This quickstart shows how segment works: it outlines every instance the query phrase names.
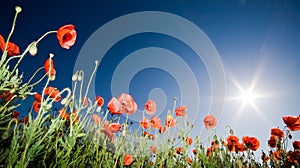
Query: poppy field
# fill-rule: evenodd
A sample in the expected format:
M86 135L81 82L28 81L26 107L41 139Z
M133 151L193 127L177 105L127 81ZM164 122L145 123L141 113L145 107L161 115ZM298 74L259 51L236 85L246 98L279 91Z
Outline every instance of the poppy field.
M246 135L241 137L236 136L234 129L229 127L229 134L226 138L215 134L217 119L211 114L206 115L201 122L205 128L211 132L210 137L205 142L198 138L190 136L190 131L194 126L185 119L189 115L188 108L184 105L178 105L174 97L174 108L169 110L164 118L156 116L156 101L148 100L143 106L143 116L140 120L138 129L135 129L129 121L127 117L137 112L138 106L133 97L128 93L122 93L117 97L113 97L109 100L105 100L99 95L95 97L88 97L89 86L82 88L83 81L91 82L95 74L86 74L82 71L78 71L70 77L74 85L73 89L67 88L57 88L50 83L56 78L55 61L55 54L49 53L48 59L44 60L34 74L23 74L18 68L24 57L35 56L38 52L38 45L41 40L45 40L48 35L55 35L60 46L68 51L76 42L77 33L74 25L70 24L64 25L53 31L49 31L23 49L17 45L17 41L11 40L17 22L17 18L23 9L17 6L10 34L6 37L2 36L0 31L0 47L2 54L0 62L0 167L132 167L157 167L161 168L174 167L278 167L299 167L300 159L300 139L293 139L293 131L300 131L300 116L282 116L281 120L286 126L282 128L269 128L270 136L266 142L251 136ZM27 98L33 98L31 109L25 117L20 118L17 110ZM261 156L255 156L254 151L260 150L261 143L266 143L270 146L268 151L263 151ZM45 87L40 92L34 92L34 87L42 82ZM23 81L23 75L32 75L28 81ZM94 72L96 72L99 63L96 59ZM288 144L292 144L293 149L287 149ZM121 116L125 116L125 121L121 120ZM153 143L157 139L160 143ZM44 73L40 77L38 73ZM84 76L90 76L87 80Z

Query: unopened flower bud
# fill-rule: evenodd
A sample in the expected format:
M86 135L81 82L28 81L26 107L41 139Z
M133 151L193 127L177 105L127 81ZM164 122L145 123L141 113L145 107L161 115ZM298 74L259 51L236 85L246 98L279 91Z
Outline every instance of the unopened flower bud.
M102 107L100 106L99 105L96 109L96 112L100 112Z
M35 42L30 46L29 51L29 52L31 56L35 56L36 55L38 50L37 49L37 44Z
M20 13L22 10L22 8L18 6L16 6L15 9L17 13Z
M53 58L54 56L54 54L53 53L49 53L50 58Z
M78 72L77 70L75 74L73 74L72 79L72 81L76 81L78 78Z
M50 82L51 81L54 81L56 77L55 74L49 77Z
M63 100L62 98L61 104L64 105L68 102L68 98L64 98Z

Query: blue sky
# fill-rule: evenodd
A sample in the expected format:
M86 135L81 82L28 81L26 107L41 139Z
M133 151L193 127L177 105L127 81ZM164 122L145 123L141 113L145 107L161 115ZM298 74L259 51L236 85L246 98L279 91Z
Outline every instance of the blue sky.
M299 54L300 34L300 1L271 1L257 0L252 1L242 0L214 1L187 1L177 0L170 2L153 1L149 2L133 1L112 1L108 2L100 1L85 2L81 1L53 1L49 2L31 1L5 1L0 3L0 33L6 37L10 30L13 17L15 4L20 6L24 9L18 18L16 29L11 41L18 44L22 51L32 41L39 38L42 34L49 30L55 30L62 25L70 23L75 24L78 35L76 43L69 51L61 48L56 41L55 35L51 35L42 41L38 47L39 51L37 56L25 58L19 69L28 74L32 74L34 70L43 65L43 61L47 58L49 52L53 52L57 74L57 80L51 83L59 88L72 87L71 78L78 57L84 45L97 30L107 23L115 19L134 12L155 11L170 13L183 18L194 24L204 32L215 48L221 59L226 77L226 85L221 87L226 88L226 100L241 95L237 85L246 90L254 83L253 92L261 96L254 100L255 107L248 104L241 110L243 102L239 101L225 101L224 110L220 112L219 124L216 131L224 137L225 126L230 125L239 137L246 135L258 137L261 141L262 149L267 149L267 141L270 135L270 128L277 127L283 128L282 115L299 115L300 89L300 58ZM140 33L121 39L110 48L101 61L95 80L96 94L102 95L107 103L112 96L118 96L112 94L112 78L114 71L122 60L136 51L150 47L163 48L173 52L189 66L197 82L200 95L200 111L189 113L198 115L194 123L198 127L192 133L197 136L202 128L202 119L209 111L209 102L212 97L211 81L206 65L188 45L171 36L155 33ZM133 95L141 110L152 89L152 94L162 95L163 99L156 96L158 107L163 108L159 101L165 105L165 109L161 113L162 117L168 109L172 109L173 96L179 97L179 105L182 98L177 80L183 70L179 66L176 75L172 75L167 71L152 67L142 69L129 81L129 92ZM103 39L99 39L99 47L111 39L108 33ZM110 31L112 36L121 31L123 27L118 27ZM292 133L295 139L300 139L300 133ZM27 111L29 107L23 106L20 111ZM185 32L187 36L194 36L189 32ZM43 85L37 87L35 91L39 91ZM138 61L129 65L139 65ZM126 77L126 72L119 74ZM171 58L169 65L174 64ZM87 66L93 66L93 64L86 63ZM173 30L173 26L166 29ZM31 77L25 75L25 79ZM29 105L31 100L27 100Z

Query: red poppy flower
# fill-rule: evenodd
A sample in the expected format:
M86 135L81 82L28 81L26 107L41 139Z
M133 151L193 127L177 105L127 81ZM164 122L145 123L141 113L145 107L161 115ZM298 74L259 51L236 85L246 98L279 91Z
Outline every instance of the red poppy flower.
M162 126L160 126L159 131L160 134L162 134L166 131L166 127Z
M210 129L216 127L217 123L217 121L215 117L213 115L209 114L205 116L204 121L204 125L206 129Z
M33 104L33 110L37 113L38 113L41 106L41 102L39 101L34 101Z
M121 107L122 107L120 102L114 97L108 102L108 103L107 107L111 114L117 114L119 115L123 113L122 109L121 111Z
M300 130L300 115L298 116L284 116L282 117L284 122L291 131L295 131Z
M77 35L75 28L75 26L71 24L67 24L69 25L65 25L61 27L57 30L57 38L61 47L67 49L68 49L75 44L76 39Z
M239 140L239 138L238 137L234 135L231 135L226 138L226 139L228 143L237 144Z
M94 121L97 125L101 125L102 121L101 123L101 117L99 115L95 114L93 114L92 117L92 121Z
M278 150L274 151L272 155L273 155L274 161L277 161L281 159L281 153L285 153L284 150Z
M255 151L260 147L260 143L258 139L255 137L243 136L242 139L243 143L250 149L254 151Z
M103 106L104 102L104 100L101 96L97 96L95 99L95 101L97 104L97 106Z
M181 147L177 147L176 149L175 147L175 152L176 154L180 154L185 153L185 150Z
M210 147L208 148L207 149L207 156L209 156L209 158L212 154L212 148Z
M300 150L300 141L295 141L294 140L293 145L294 150Z
M83 99L82 97L82 101L83 107L87 107L88 105L88 100L85 96Z
M0 100L1 98L3 102L7 102L11 100L13 98L14 94L15 93L10 93L10 91L6 90L7 91L3 91L0 95Z
M154 101L150 100L148 100L145 104L145 112L149 115L153 115L156 111L156 103Z
M63 109L59 110L58 115L62 118L66 120L69 120L70 118L69 114L67 113L65 108L61 108Z
M152 134L148 134L149 139L151 140L155 140L155 136Z
M176 123L176 121L173 116L169 115L167 117L166 115L165 125L170 128L174 126Z
M22 122L25 124L29 124L28 120L28 116L27 116L25 117L24 117Z
M298 163L299 163L300 159L300 151L289 151L288 153L288 157L287 158L289 162L293 164Z
M188 145L192 145L193 141L194 140L190 137L186 137L186 141Z
M34 100L37 101L41 101L42 100L42 96L40 94L36 93L35 95L34 93Z
M140 126L145 129L148 129L150 126L149 120L144 116L142 120L140 122Z
M136 112L138 107L137 106L137 105L131 95L123 93L118 97L118 101L121 103L123 112L126 112L128 114L132 114Z
M219 146L219 145L214 139L211 143L211 147L213 151L214 150L218 148Z
M20 54L19 47L15 44L11 42L8 42L7 53L8 56L15 56ZM2 51L3 53L6 45L6 43L2 35L0 35L0 48Z
M13 111L11 115L11 118L16 118L21 114L19 112L15 111Z
M78 122L79 118L79 113L76 112L76 110L74 110L71 115L72 119L72 124L74 124Z
M157 129L161 127L161 119L157 117L153 116L150 120L151 126L153 129Z
M121 131L122 125L119 123L111 123L109 126L112 132L114 133L119 131L120 129Z
M132 155L129 154L125 154L124 156L124 160L123 164L124 166L128 166L132 164L133 160L133 159Z
M226 138L227 142L226 147L227 145L228 150L232 152L232 151L236 151L236 147L239 142L239 138L234 135L231 135Z
M54 65L54 61L53 60L49 58L50 59L47 59L44 63L44 69L47 75L52 76L56 74L56 71Z
M156 154L157 148L156 146L150 146L150 151L151 149L152 154Z
M46 88L44 92L45 95L49 95L50 98L51 96L52 100L53 98L55 102L58 102L61 98L60 92L57 88L50 86Z
M246 146L242 143L238 143L237 145L236 143L236 149L237 151L242 152L246 150L245 147Z
M272 148L275 148L277 145L277 141L274 135L272 135L268 141L268 145Z
M176 108L175 111L176 116L186 116L186 108L187 110L186 106L180 106Z
M113 144L114 142L114 135L112 131L110 125L109 127L108 121L105 121L103 125L102 126L103 129L100 130L101 134L102 133L109 138L112 142Z
M272 128L271 131L271 135L276 136L279 138L280 141L284 136L284 133L281 129L277 128Z

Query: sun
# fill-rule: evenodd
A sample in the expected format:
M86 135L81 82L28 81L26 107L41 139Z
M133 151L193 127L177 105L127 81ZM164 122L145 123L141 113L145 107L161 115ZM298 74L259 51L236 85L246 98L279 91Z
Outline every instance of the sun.
M259 96L257 95L250 90L246 91L243 90L242 93L238 98L243 104L243 105L250 104L254 104L255 99Z

